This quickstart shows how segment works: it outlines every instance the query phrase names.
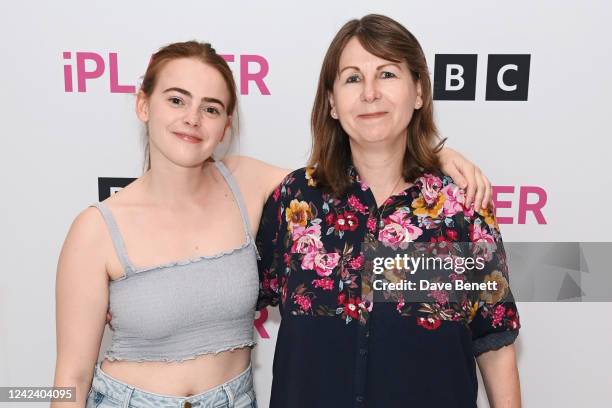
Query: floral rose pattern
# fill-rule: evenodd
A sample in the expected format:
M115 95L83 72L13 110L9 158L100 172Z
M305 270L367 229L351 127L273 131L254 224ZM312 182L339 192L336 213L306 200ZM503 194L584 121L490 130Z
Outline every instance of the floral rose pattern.
M381 215L369 188L361 180L352 166L348 171L354 185L344 198L338 199L318 188L312 177L312 169L302 169L290 173L271 195L264 210L257 241L263 257L259 264L261 288L258 308L281 303L281 312L296 315L327 316L343 319L347 324L355 320L365 323L374 306L364 270L363 242L375 241L394 250L406 248L412 242L432 243L443 249L444 243L471 242L475 255L481 255L487 262L487 279L498 282L498 290L485 292L459 303L449 304L448 297L444 292L431 291L431 303L411 304L397 298L395 309L399 315L412 320L420 330L434 331L439 329L445 321L464 322L479 337L495 332L518 329L520 325L517 311L509 290L506 261L498 225L491 208L474 211L473 207L465 208L465 192L452 182L451 178L440 174L424 173L410 187L386 201ZM461 275L452 279L463 279Z

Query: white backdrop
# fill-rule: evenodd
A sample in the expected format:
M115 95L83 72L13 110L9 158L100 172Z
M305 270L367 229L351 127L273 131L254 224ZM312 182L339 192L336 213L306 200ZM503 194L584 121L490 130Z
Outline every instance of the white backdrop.
M512 223L501 225L505 241L609 241L612 220L604 210L612 198L612 177L609 171L609 114L612 5L602 1L457 1L415 2L411 1L291 2L276 0L253 2L230 0L222 2L187 1L161 5L150 2L81 1L5 3L0 26L2 49L1 80L4 97L0 101L3 129L0 140L1 220L2 275L0 290L0 386L52 385L55 357L54 283L57 258L68 227L77 213L98 198L97 177L139 177L142 159L139 125L134 114L134 95L111 91L111 75L117 75L116 85L137 85L151 54L163 44L192 39L211 41L219 53L235 55L231 66L237 78L260 70L264 60L270 71L261 79L271 94L265 95L253 80L241 95L242 127L239 152L291 169L303 166L310 146L309 117L322 57L334 34L348 19L375 12L395 17L417 36L425 50L433 77L436 54L476 54L478 59L474 101L435 101L437 124L451 145L476 162L497 186L514 186L514 192L497 196L511 207L499 209L498 216L513 217ZM612 376L607 364L612 363L612 303L520 303L523 328L517 344L524 407L612 407ZM530 54L528 97L527 101L486 101L487 68L489 54ZM273 310L263 327L270 337L260 340L254 354L256 390L262 408L268 405L272 358L279 315ZM545 224L528 212L524 223L519 223L520 189L529 185L546 192L546 204L540 208ZM77 54L103 60L104 70L85 82L87 92L78 92ZM65 66L72 70L72 92L66 92ZM481 383L479 406L488 406ZM92 59L83 66L86 72L96 70ZM259 62L243 63L256 54ZM530 204L542 196L527 196ZM115 70L109 53L116 53Z

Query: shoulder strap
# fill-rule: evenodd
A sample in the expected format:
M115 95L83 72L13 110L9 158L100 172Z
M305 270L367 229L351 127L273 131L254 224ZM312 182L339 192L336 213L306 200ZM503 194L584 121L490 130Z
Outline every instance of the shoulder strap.
M248 217L248 213L241 193L234 178L231 174L229 170L222 161L218 160L215 164L219 171L220 171L233 194L238 205L248 241L249 240L255 244L250 232L250 225ZM257 251L257 256L259 257L259 253ZM256 251L258 249L255 247Z
M91 205L98 209L102 215L107 225L113 244L126 276L134 270L128 258L123 240L114 217L106 205L102 202L98 202Z

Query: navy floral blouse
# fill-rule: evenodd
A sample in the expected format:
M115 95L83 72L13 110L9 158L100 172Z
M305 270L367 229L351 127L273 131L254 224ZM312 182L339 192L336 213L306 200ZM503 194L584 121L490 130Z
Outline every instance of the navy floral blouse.
M269 198L265 206L257 238L260 255L260 294L258 308L279 305L281 317L273 366L273 381L270 408L415 407L475 407L477 396L476 355L514 343L520 326L519 319L508 285L508 272L500 233L492 208L477 212L464 206L465 194L447 175L424 173L407 190L388 198L379 209L371 191L360 179L355 167L347 169L352 180L351 189L340 200L318 189L310 168L296 170L287 176ZM424 303L405 302L401 297L392 301L374 302L363 249L373 242L396 250L410 242L452 243L460 242L485 243L498 249L487 254L488 276L499 283L496 291L484 292L478 297L452 303L441 291L432 291L432 301Z

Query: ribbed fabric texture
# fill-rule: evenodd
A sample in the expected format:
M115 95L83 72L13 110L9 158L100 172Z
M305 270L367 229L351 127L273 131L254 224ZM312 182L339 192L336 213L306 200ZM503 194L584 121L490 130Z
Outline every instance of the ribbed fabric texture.
M257 249L249 231L248 217L241 194L233 178L222 162L215 162L217 167L233 192L243 220L246 238L242 246L216 255L175 262L144 269L134 268L127 255L122 237L113 216L104 203L94 203L107 223L116 251L125 271L124 277L110 282L109 299L113 332L112 344L104 356L110 360L158 361L182 361L195 358L199 355L219 352L247 346L255 346L253 324L256 303L258 295Z

